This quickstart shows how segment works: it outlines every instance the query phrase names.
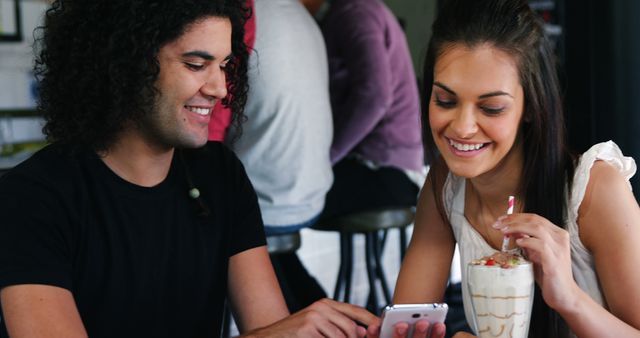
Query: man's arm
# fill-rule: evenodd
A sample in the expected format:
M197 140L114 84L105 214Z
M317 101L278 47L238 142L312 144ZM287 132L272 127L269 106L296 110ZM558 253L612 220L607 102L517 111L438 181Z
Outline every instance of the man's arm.
M248 338L289 337L293 338L298 337L312 338L337 337L361 338L366 336L372 338L377 338L379 334L380 324L379 318L370 313L365 309L357 306L328 299L322 299L282 320L264 328L253 331L242 337Z
M231 257L229 261L228 292L231 307L233 310L236 321L241 333L269 325L289 315L289 313L271 263L266 246L262 246L241 252Z
M82 322L73 297L70 291L62 288L48 285L25 284L5 287L0 292L0 299L4 320L9 336L13 338L19 338L23 337L36 338L62 337L67 338L86 337L88 336Z
M369 336L375 337L379 328L379 319L364 309L353 305L342 303L327 299L321 300L302 310L288 317L288 311L281 292L265 246L240 252L231 257L229 265L229 297L241 332L246 333L246 337L333 337L337 336L356 337L364 337L366 329L358 326L358 322L369 327Z

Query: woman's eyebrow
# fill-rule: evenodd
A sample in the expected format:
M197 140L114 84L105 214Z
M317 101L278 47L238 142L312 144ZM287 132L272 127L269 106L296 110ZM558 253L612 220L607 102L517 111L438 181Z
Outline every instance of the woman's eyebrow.
M502 96L502 95L511 97L512 98L514 97L510 94L506 92L502 91L495 91L493 92L492 92L480 95L478 98L482 99L495 96Z
M478 96L479 99L483 99L495 96L508 96L512 98L514 97L510 94L506 92L502 91L493 91L495 92L491 92L484 94ZM433 85L439 87L444 90L453 95L457 95L456 92L440 82L434 81Z
M434 81L433 85L436 86L437 86L444 90L453 95L456 95L455 91L449 88L445 85L439 82L435 81Z

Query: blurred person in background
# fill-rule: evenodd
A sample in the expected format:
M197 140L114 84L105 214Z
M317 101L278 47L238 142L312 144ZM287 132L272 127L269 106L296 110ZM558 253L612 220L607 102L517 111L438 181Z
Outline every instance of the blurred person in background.
M267 236L294 233L312 225L317 219L324 206L325 196L333 181L329 152L333 130L329 95L328 70L325 47L322 35L316 23L298 0L255 0L255 47L249 59L248 73L249 89L245 113L247 120L243 125L242 135L231 127L226 138L229 145L243 163L257 194ZM308 273L295 252L270 255L290 311L295 312L326 296L325 292L316 280Z
M447 0L435 21L424 66L425 94L424 98L425 118L430 123L424 132L432 166L419 200L414 231L395 289L394 303L438 302L443 299L456 242L460 250L463 299L467 320L472 328L473 322L466 264L501 250L504 237L515 238L516 248L533 263L536 286L529 337L640 337L640 295L637 263L640 259L640 209L630 189L629 178L636 173L635 160L625 156L613 141L597 144L581 155L573 154L567 147L561 98L554 56L540 19L529 7L526 0ZM514 214L505 215L508 195L516 196ZM487 327L475 327L475 332L484 331ZM469 336L460 332L456 337Z
M335 0L328 2L320 0L305 0L305 4L310 11L322 9L319 20L326 44L329 64L331 101L334 131L330 154L334 173L334 183L328 194L323 216L329 217L360 211L389 207L415 206L418 190L425 177L423 150L420 127L420 106L416 78L405 35L397 19L381 0Z

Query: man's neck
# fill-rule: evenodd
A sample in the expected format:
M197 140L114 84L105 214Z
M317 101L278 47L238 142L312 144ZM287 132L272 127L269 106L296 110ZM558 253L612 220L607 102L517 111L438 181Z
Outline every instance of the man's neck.
M145 187L152 187L162 182L167 177L173 157L175 149L173 148L161 147L148 141L137 132L124 132L115 144L106 151L99 153L104 163L115 173L124 180L137 185Z

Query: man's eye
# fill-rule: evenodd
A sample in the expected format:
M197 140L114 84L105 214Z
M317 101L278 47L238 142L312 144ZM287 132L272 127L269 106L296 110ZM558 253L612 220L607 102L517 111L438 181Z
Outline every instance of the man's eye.
M196 71L201 70L204 66L202 64L186 63L185 62L186 67L192 70Z

